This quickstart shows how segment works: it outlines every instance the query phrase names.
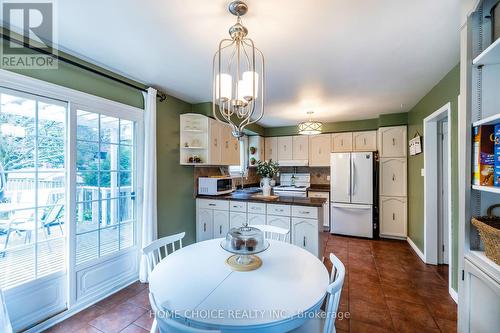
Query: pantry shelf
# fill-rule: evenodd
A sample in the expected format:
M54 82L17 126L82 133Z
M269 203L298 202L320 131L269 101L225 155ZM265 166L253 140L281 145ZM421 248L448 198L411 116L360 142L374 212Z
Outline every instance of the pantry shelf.
M500 39L498 39L493 43L473 60L473 65L477 66L490 65L500 64Z
M500 187L486 186L472 185L472 189L480 191L490 192L491 193L496 193L500 194Z
M491 125L495 124L500 123L500 113L496 113L498 114L493 115L478 121L472 123L473 127L475 127L483 125Z

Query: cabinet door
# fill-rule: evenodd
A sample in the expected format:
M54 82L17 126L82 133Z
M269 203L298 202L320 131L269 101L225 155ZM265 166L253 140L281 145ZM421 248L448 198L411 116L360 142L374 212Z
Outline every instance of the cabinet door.
M392 197L380 197L380 236L407 237L407 202L406 198Z
M322 134L318 135L313 135L309 137L309 166L330 166L330 150L331 146L330 139L331 139L330 134Z
M460 312L458 316L459 320L459 330L465 332L482 332L489 333L497 332L500 325L500 284L490 276L484 273L484 271L466 257L464 263L463 299L458 300L464 305L458 307Z
M406 126L397 126L395 127L386 127L380 128L378 134L379 138L378 138L380 157L407 157L407 131Z
M277 137L266 137L265 140L265 160L269 160L278 161L278 154L277 141Z
M288 137L278 137L277 139L278 151L278 161L287 161L292 160L292 143L293 141L291 136L286 136Z
M380 190L380 195L385 196L407 196L407 162L406 158L380 158L380 173L381 177Z
M230 159L232 158L231 153L231 141L232 135L229 126L227 126L221 125L221 164L224 165L231 165L232 160Z
M353 150L356 151L376 151L377 149L377 132L375 131L365 131L363 132L354 132L353 135Z
M260 214L248 214L248 224L251 225L265 225L266 223L266 215Z
M227 233L229 230L229 212L227 211L213 210L213 238L220 238L225 237Z
M239 165L241 164L240 157L240 144L238 139L232 135L231 131L230 134L230 141L229 139L230 145L230 164L228 165Z
M318 220L313 219L297 218L292 218L292 243L312 253L316 256L320 255L319 254L319 239Z
M276 226L285 229L290 230L290 217L281 216L277 216L267 215L266 218L266 224Z
M247 214L245 213L235 212L231 212L230 215L230 228L241 227L247 220Z
M217 165L221 164L221 146L222 148L221 139L221 129L222 125L215 120L210 120L210 136L209 140L210 144L209 146L210 152L210 157L208 163L213 165Z
M349 152L353 150L352 136L352 132L349 132L345 133L336 133L332 134L332 148L331 148L333 152Z
M308 160L309 136L305 135L301 135L297 136L293 136L292 150L292 159L295 160Z
M325 198L326 202L323 206L323 226L325 227L329 227L330 225L330 215L329 217L330 199L329 201L330 193L328 192L317 192L309 191L308 193L308 197L313 198Z
M206 240L212 239L213 235L213 210L201 208L197 210L197 218L196 237L198 242Z

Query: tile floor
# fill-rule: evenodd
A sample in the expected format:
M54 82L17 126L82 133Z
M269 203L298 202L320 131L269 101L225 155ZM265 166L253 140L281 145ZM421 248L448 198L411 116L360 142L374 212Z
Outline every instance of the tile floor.
M446 268L423 264L406 242L386 240L368 240L336 236L325 234L322 240L326 257L331 252L335 253L345 265L347 270L346 280L344 284L339 311L349 314L349 318L336 321L337 332L369 333L386 332L456 332L456 305L448 293ZM135 283L51 328L47 332L70 333L74 332L105 333L117 332L134 333L148 332L152 321L148 296L147 284Z

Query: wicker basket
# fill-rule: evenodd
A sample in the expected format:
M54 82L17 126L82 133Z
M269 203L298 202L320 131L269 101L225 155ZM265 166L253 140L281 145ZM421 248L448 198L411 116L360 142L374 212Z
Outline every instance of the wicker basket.
M497 207L500 207L500 203L489 207L487 211L488 216L476 217L472 217L472 224L478 229L481 239L484 244L485 250L485 254L489 259L493 260L496 264L500 265L500 217L492 215L492 210Z

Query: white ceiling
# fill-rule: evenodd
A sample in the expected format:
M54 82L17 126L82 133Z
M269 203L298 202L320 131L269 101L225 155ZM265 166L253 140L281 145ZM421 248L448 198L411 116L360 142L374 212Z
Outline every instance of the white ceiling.
M255 43L264 52L267 68L266 113L261 123L266 126L293 125L306 118L306 110L315 110L315 118L325 121L337 121L373 118L384 113L408 111L459 61L459 36L460 0L292 0L248 0L249 13L242 19ZM58 43L62 49L147 84L151 84L172 95L192 103L211 101L211 61L219 40L227 36L227 30L234 22L234 17L227 12L228 0L134 0L66 0L58 2Z

